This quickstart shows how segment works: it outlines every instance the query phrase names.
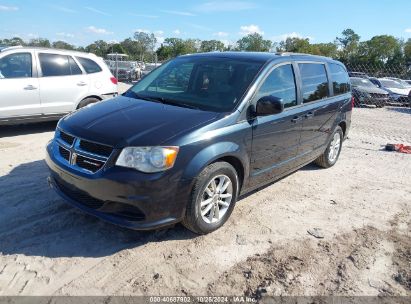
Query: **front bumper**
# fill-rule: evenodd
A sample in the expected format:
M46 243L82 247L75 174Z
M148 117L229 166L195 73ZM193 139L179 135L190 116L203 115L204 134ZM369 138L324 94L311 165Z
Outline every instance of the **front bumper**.
M104 168L93 174L86 174L71 167L69 163L62 162L56 155L56 143L52 141L47 145L46 162L50 170L50 175L48 179L49 185L62 197L69 203L87 213L98 217L111 223L124 227L137 230L146 230L159 228L179 222L183 217L186 205L190 195L191 182L182 180L178 174L173 174L167 171L154 174L145 174L135 170L109 165L110 159Z

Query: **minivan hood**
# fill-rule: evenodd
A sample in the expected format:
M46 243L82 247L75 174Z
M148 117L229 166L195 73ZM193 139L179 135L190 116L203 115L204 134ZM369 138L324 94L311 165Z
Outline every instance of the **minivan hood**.
M74 112L64 117L59 123L58 127L67 132L75 136L120 148L127 146L150 146L159 145L180 134L185 133L197 127L200 127L213 120L217 120L221 114L217 113L185 108L121 96L109 100L100 102L93 105Z

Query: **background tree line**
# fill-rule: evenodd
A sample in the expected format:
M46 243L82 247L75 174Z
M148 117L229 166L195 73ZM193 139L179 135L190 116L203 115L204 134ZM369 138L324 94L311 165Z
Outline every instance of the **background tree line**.
M77 47L63 41L51 41L44 38L38 38L25 41L18 37L7 39L0 39L0 45L16 45L48 47L89 52L93 53L104 58L108 53L123 53L129 55L131 60L141 60L146 62L163 61L180 55L200 52L223 51L248 51L265 52L269 51L306 53L325 56L340 60L349 66L365 64L379 67L397 65L411 65L411 39L404 41L390 35L377 35L366 41L361 41L360 36L351 29L346 29L333 42L325 43L311 43L309 38L290 37L278 43L274 43L257 33L247 35L231 45L226 45L218 40L210 40L167 38L158 46L157 39L153 33L137 32L131 37L119 42L107 42L103 40L98 40L84 47Z

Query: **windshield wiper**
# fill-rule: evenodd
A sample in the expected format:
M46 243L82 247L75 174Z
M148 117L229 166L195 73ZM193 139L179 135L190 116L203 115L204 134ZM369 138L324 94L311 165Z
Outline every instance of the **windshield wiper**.
M152 96L142 95L130 90L131 91L125 92L128 94L125 96L129 97L150 101L171 105L183 107L187 108L200 110L200 108L193 105L182 102L178 100L175 100L158 96ZM129 96L130 93L132 93L132 96Z
M177 106L193 109L200 110L200 108L196 106L182 102L178 100L176 100L160 97L156 97L156 99L164 104L172 105Z

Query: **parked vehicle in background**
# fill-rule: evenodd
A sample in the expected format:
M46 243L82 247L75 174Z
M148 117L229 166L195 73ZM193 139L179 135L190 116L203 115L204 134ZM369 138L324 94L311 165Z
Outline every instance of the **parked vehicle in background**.
M216 230L227 221L239 196L280 178L314 161L321 167L327 168L336 164L351 124L352 98L349 77L343 64L325 57L291 54L229 52L225 53L210 53L181 56L162 65L142 79L124 94L112 100L79 111L60 120L53 140L48 144L46 161L50 169L49 184L64 198L74 206L112 223L134 229L153 229L180 222L195 233L203 234Z
M11 47L3 49L0 53L0 124L21 123L57 119L70 112L90 104L118 95L117 82L102 59L93 54L71 51L43 48Z
M349 77L365 78L369 78L369 77L366 73L362 72L350 72L349 70L348 75L349 73Z
M394 80L387 78L370 78L370 81L376 85L377 87L382 89L386 91L390 94L390 101L397 103L406 104L406 105L409 103L408 98L409 92L410 94L410 89L406 88L400 83Z
M142 73L141 77L145 77L147 75L156 68L160 66L162 64L160 63L146 63L145 68L144 70L143 68L141 75Z
M367 78L351 77L350 78L352 86L352 91L356 107L363 104L370 105L374 105L378 107L382 107L389 102L389 96L390 96L388 92L377 87Z
M387 78L395 81L399 83L405 87L406 88L410 90L411 90L411 84L410 84L404 80L400 79L401 78L389 77L385 77Z
M124 81L129 82L137 80L141 78L141 69L137 64L136 62L126 61L120 61L116 62L111 62L113 63L110 70L115 75L119 81Z

